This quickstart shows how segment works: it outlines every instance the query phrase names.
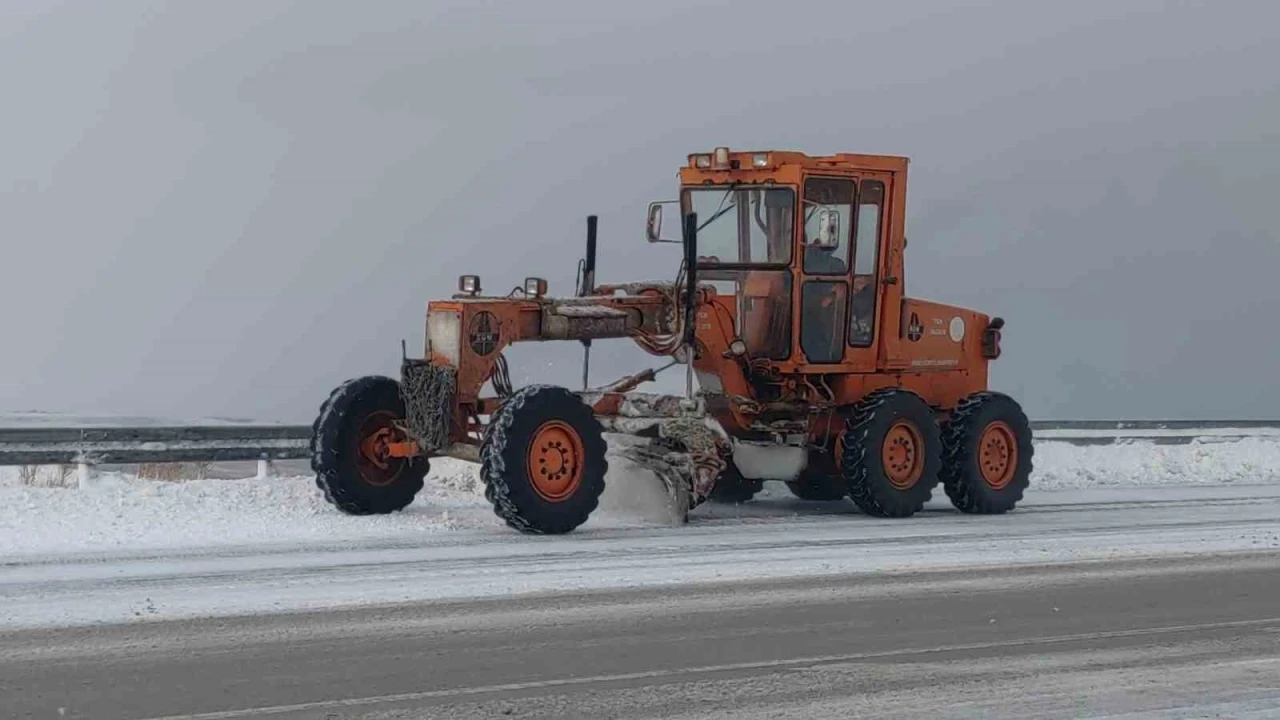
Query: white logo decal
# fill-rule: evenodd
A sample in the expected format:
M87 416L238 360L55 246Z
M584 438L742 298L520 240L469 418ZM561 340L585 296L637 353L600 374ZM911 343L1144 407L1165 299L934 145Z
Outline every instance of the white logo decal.
M961 342L963 340L965 332L965 322L959 317L953 317L950 322L949 333L951 340L957 343Z

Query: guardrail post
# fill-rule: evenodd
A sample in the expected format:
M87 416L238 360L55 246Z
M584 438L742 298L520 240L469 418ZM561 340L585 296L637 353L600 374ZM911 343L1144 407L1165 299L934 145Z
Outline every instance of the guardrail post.
M259 459L257 462L257 472L256 479L266 479L274 475L274 469L272 461L268 459Z
M86 462L79 462L77 465L77 479L78 489L83 490L87 488L92 476L92 468L90 464Z

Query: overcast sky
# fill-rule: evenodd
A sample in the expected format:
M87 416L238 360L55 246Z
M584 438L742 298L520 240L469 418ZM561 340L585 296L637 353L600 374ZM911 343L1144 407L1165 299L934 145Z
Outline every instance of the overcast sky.
M7 1L0 5L0 224L0 408L309 421L331 387L351 376L396 372L402 338L421 350L426 300L453 292L458 273L479 272L488 290L508 290L529 273L547 276L554 291L570 293L588 212L601 215L600 280L667 279L676 270L678 248L643 243L646 202L671 197L685 154L717 146L910 155L907 294L973 307L1007 318L1003 356L994 366L993 385L1018 397L1034 418L1277 417L1280 298L1280 7L1270 2L851 2L376 1L262 0L192 3ZM577 383L577 343L520 347L511 356L514 379ZM645 367L654 360L623 341L598 346L595 380Z

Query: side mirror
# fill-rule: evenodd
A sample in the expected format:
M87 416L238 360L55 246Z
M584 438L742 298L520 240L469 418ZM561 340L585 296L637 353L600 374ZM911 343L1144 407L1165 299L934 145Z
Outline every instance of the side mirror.
M825 249L838 247L840 240L840 215L838 211L823 208L819 213L819 229L817 246Z
M646 229L646 238L649 243L678 243L682 241L667 238L663 238L661 233L663 218L663 205L672 204L676 204L676 201L661 201L650 203L648 210Z
M649 242L659 242L661 237L661 230L663 210L661 203L650 203L648 211L646 235Z

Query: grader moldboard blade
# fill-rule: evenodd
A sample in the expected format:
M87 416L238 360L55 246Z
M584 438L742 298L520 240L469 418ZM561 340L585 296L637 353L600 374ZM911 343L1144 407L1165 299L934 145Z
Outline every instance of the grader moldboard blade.
M662 484L667 496L669 515L675 523L687 523L689 512L706 500L727 463L728 438L709 416L701 399L664 394L622 393L582 393L583 401L597 409L598 418L606 431L635 438L635 442L619 443L616 453L652 472Z

